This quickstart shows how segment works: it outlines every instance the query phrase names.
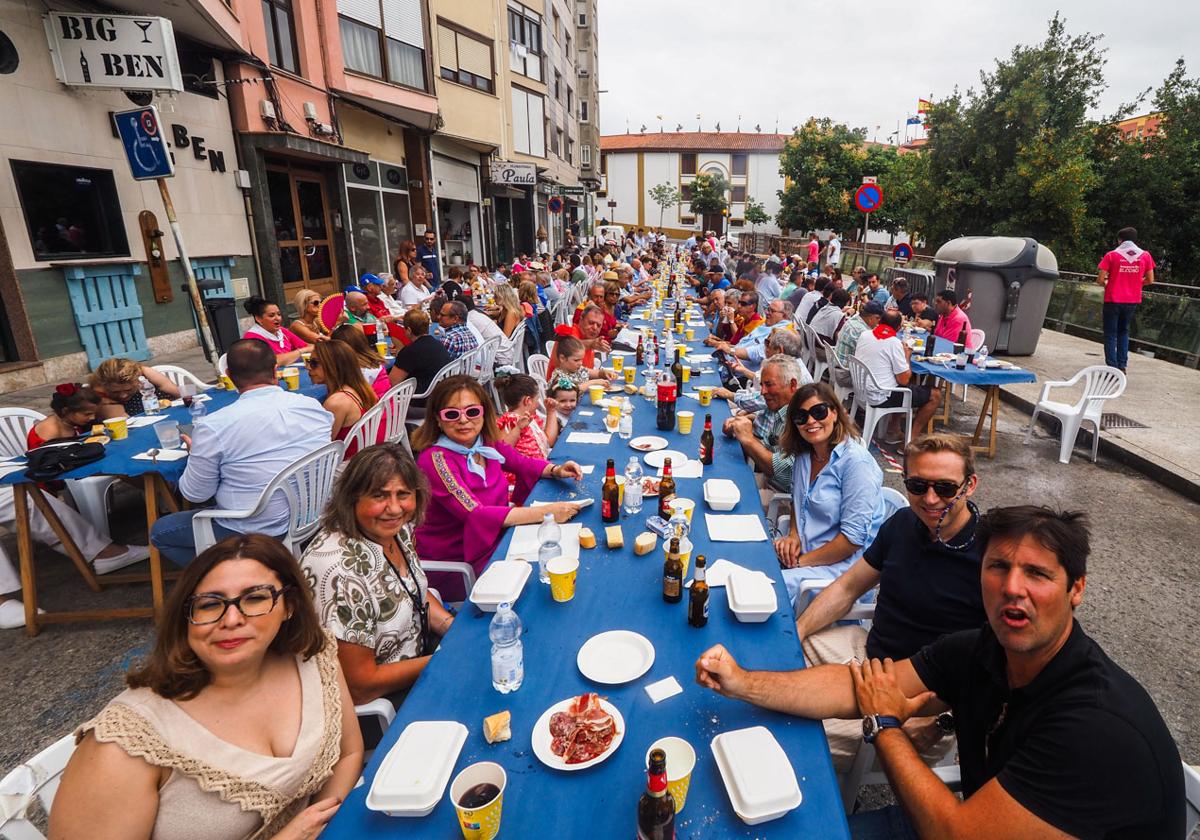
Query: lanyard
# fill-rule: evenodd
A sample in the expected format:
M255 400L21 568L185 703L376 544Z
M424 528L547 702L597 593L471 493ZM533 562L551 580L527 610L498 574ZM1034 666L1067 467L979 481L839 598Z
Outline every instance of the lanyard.
M404 578L386 556L384 557L386 565L396 577L405 593L411 601L414 612L418 615L420 627L420 643L423 654L425 642L429 632L428 617L428 604L420 596L419 584L413 571L411 561L401 542L397 539L397 543L404 555L409 574L413 579L415 591L409 589Z

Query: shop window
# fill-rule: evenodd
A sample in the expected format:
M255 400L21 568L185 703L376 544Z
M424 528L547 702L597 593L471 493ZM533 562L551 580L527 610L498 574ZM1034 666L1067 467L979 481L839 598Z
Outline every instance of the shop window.
M546 157L545 131L545 116L544 97L517 87L512 87L513 141L515 151L539 157Z
M130 255L114 178L111 170L76 167L36 162L13 160L11 165L35 260L63 260Z
M543 77L542 72L542 30L541 17L534 12L519 6L510 6L508 10L510 49L510 69L527 77L541 81Z
M743 227L745 223L745 220L741 218L731 218L730 223L731 227Z
M438 28L440 78L490 93L494 93L494 71L492 43L472 36L439 22Z
M745 176L747 173L748 155L744 154L733 154L731 157L731 172L733 176Z
M689 226L694 225L696 221L694 216L680 216L680 224L684 226Z
M401 242L413 238L405 167L372 161L367 164L347 165L347 198L356 275L371 272L390 271L391 257L397 253ZM352 166L366 167L366 173L357 172L352 175ZM373 177L377 166L381 178Z
M681 174L686 175L695 175L697 171L697 157L696 153L684 153L680 155L681 167Z
M425 66L425 38L420 0L338 0L339 23L345 67L349 70L424 91L428 89Z
M298 51L296 46L294 20L291 0L261 0L262 8L268 43L268 55L270 64L295 73L299 73Z

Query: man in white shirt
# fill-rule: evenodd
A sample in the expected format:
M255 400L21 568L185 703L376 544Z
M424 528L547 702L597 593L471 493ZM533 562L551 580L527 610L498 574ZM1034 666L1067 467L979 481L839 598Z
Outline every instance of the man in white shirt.
M840 240L835 232L831 233L826 248L826 265L832 267L838 267L840 259L841 245Z
M806 293L801 299L795 311L795 319L797 324L807 324L810 312L824 296L824 291L831 281L825 276L821 276L816 279L813 290Z
M914 432L925 428L941 401L941 389L920 385L914 381L909 361L912 349L901 341L897 334L901 324L901 317L898 311L885 312L878 326L860 335L853 357L866 364L879 388L866 387L865 399L872 407L897 407L902 405L904 395L896 388L909 388L912 392L912 407L915 412L913 423ZM897 442L898 423L902 418L898 414L893 416L887 443Z
M190 438L183 436L191 454L177 487L184 498L197 503L214 498L218 510L252 510L264 488L288 465L330 442L334 417L311 397L282 390L275 379L276 359L268 344L253 338L234 342L227 356L228 375L240 393L237 401L197 422ZM150 535L160 552L178 566L186 566L196 555L192 526L195 509L159 517ZM245 519L215 520L212 527L218 540L238 534L255 533L279 536L286 532L290 506L281 490L272 497L261 514Z
M482 345L486 340L495 337L499 337L503 347L506 337L497 323L483 311L477 308L473 308L468 311L466 324L468 329L475 335L478 345ZM512 364L512 348L508 348L508 353L506 358L502 360L497 356L496 364Z

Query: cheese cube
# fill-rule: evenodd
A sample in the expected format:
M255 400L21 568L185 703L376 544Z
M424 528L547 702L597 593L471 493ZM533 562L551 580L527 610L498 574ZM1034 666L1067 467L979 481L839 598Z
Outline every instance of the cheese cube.
M624 544L623 539L623 534L619 525L607 526L605 530L607 545L609 549L613 549L622 548Z

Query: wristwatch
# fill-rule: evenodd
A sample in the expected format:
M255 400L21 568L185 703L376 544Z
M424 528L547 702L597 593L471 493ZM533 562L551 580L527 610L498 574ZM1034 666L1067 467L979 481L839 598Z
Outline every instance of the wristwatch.
M862 728L863 730L863 740L867 743L874 743L879 733L885 729L894 728L900 728L902 724L900 720L894 716L882 715L868 715L863 718Z
M943 712L936 717L935 722L938 730L944 734L950 734L955 732L955 720L952 712Z

